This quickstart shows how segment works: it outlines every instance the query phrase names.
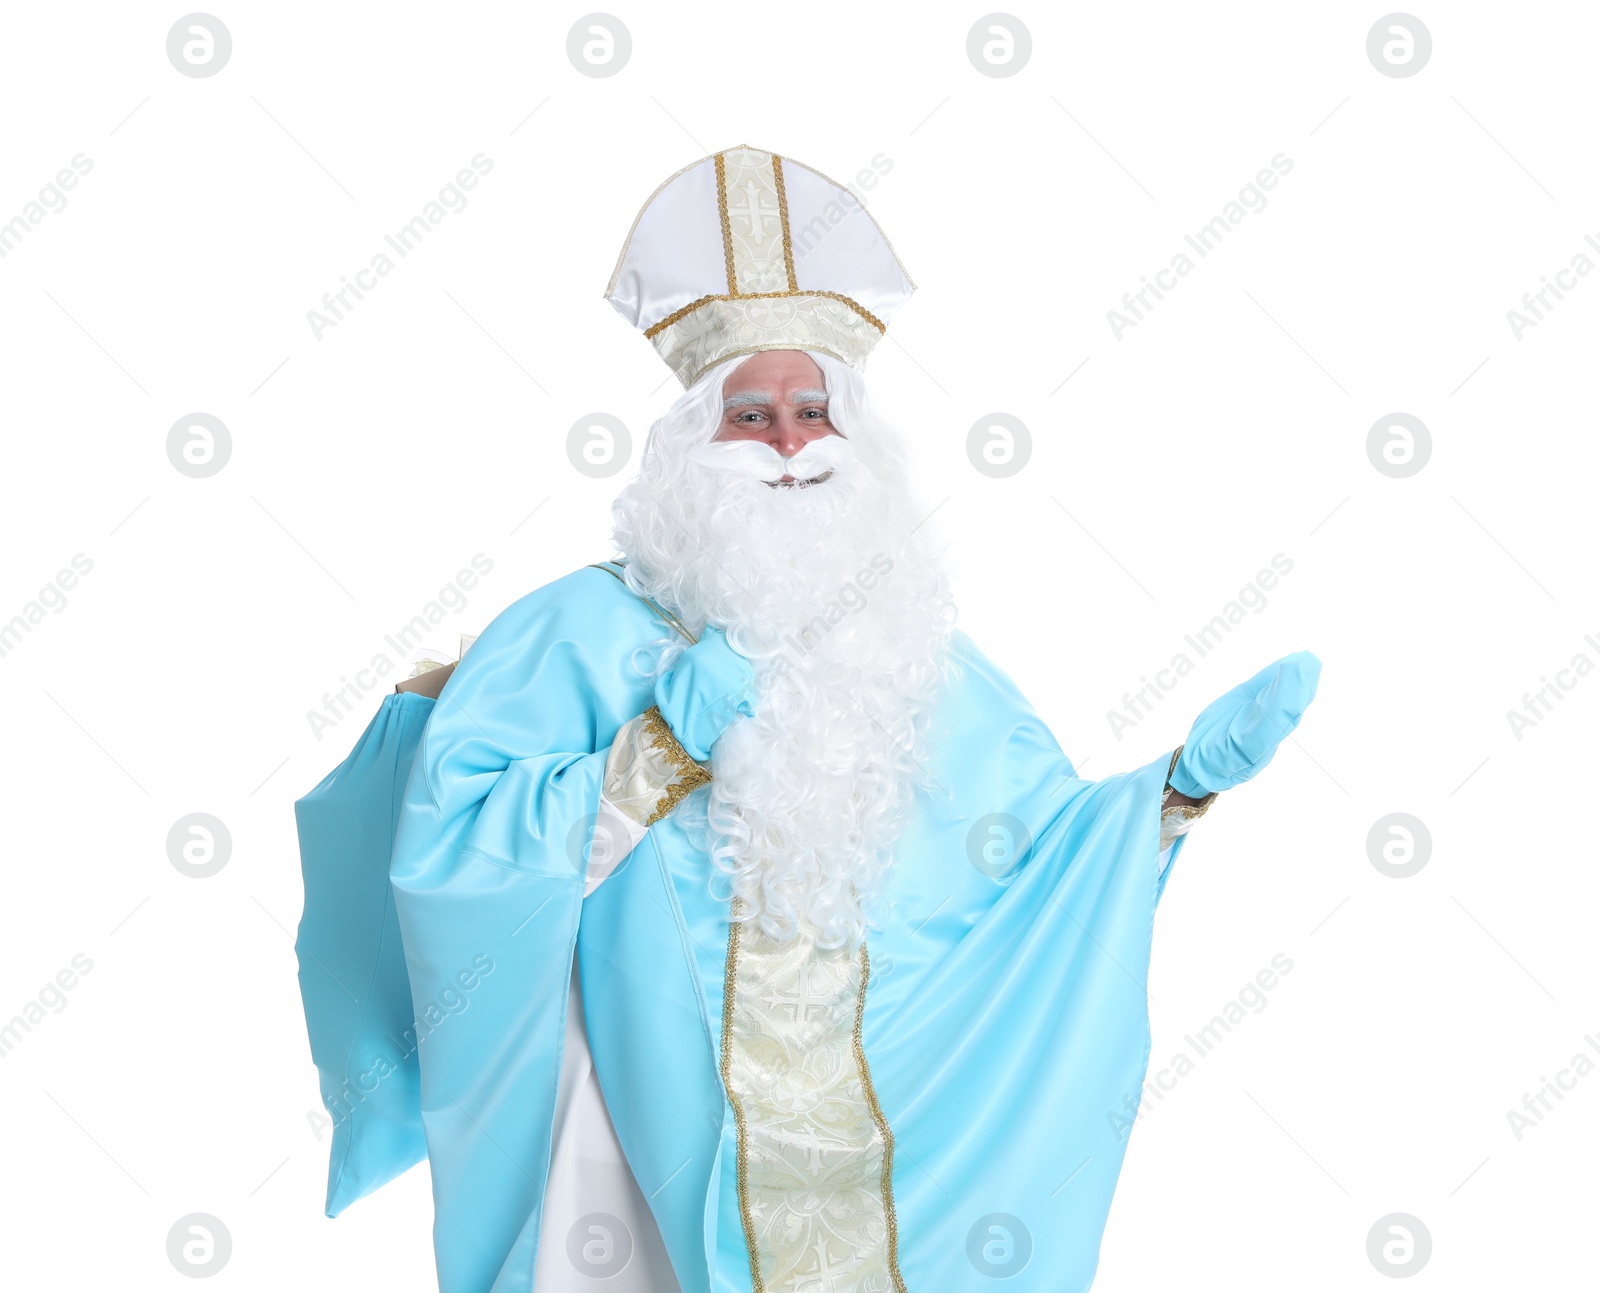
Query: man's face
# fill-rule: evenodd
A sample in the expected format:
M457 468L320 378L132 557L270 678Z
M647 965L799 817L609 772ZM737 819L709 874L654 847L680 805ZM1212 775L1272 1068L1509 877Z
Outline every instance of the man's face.
M829 418L824 376L815 361L801 350L766 350L750 356L725 379L723 386L724 410L715 441L751 440L767 444L784 458L792 458L809 442L837 433ZM794 478L786 473L777 484L794 485Z

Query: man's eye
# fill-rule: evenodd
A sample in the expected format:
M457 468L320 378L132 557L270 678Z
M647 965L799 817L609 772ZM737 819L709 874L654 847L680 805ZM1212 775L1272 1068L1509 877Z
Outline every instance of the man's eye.
M821 409L810 409L804 410L802 416L811 420L826 419L826 411ZM816 414L817 418L809 418L810 414Z
M740 422L750 418L758 419L764 415L754 411L740 414L735 420Z

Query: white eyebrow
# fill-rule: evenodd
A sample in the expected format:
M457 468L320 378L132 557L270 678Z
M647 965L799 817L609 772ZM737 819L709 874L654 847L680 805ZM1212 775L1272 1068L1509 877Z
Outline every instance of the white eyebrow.
M755 405L771 406L772 401L765 392L757 391L735 392L724 400L723 407L725 412L735 407ZM791 398L792 403L797 404L815 402L827 402L828 396L825 390L805 389L794 392Z

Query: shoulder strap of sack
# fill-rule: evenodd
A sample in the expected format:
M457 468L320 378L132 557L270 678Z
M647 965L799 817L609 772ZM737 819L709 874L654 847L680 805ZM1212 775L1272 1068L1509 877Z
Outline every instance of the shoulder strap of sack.
M651 599L635 594L646 605L693 646L697 639L682 624L678 617ZM628 586L622 572L623 562L604 562L602 563L590 563L591 567L604 570L612 575L627 588Z

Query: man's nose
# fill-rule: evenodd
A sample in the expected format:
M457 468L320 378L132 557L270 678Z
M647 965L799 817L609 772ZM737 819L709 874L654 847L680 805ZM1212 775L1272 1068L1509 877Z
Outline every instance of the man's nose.
M771 443L780 455L786 458L793 457L816 436L814 430L794 420L780 425L774 431L774 437Z

